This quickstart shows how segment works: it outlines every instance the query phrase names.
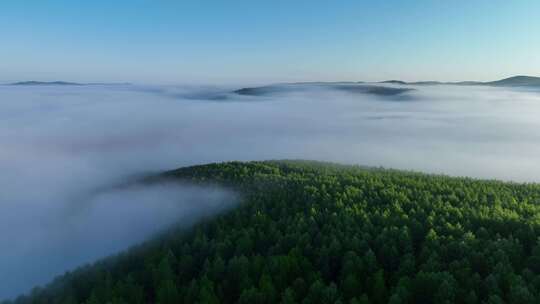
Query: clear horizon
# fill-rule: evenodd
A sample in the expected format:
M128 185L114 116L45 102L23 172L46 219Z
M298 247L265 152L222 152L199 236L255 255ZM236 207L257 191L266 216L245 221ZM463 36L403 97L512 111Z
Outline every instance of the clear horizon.
M8 85L28 82L49 83L58 82L75 83L73 84L90 85L108 84L115 85L143 85L146 83L129 82L125 81L103 82L96 81L82 82L77 82L64 79L41 80L37 79L27 79L21 80L13 80L0 83L0 85ZM387 81L402 81L413 84L416 82L431 81L435 81L443 84L447 83L451 85L452 81L437 80L429 79L409 80L397 78L385 79L369 81L361 80L345 80L325 81L329 83L336 82L341 82L345 83L347 82L370 83L379 83ZM470 81L487 82L501 80L516 77L527 77L540 78L540 76L530 75L513 75L499 79L494 79L481 81L473 79L454 80L457 82L462 81ZM160 83L163 85L189 85L189 83ZM274 82L267 83L259 82L263 85L266 84L271 84L288 83L276 81ZM212 83L195 83L192 85L212 85ZM253 84L253 82L247 82L246 84ZM233 83L238 85L242 85L242 83ZM159 85L159 83L153 83L153 85ZM316 79L314 82L318 82ZM231 82L229 85L233 85Z
M44 81L103 82L125 82L159 84L189 83L225 84L303 81L377 81L395 79L410 81L434 80L439 81L490 81L517 75L537 76L540 69L540 36L530 33L540 27L540 21L534 14L540 10L540 3L536 1L454 1L450 3L426 1L373 3L368 1L342 1L330 4L320 1L307 1L260 3L245 1L226 2L204 1L161 2L129 1L78 3L58 1L5 2L0 5L0 34L3 38L0 53L0 82L32 80Z

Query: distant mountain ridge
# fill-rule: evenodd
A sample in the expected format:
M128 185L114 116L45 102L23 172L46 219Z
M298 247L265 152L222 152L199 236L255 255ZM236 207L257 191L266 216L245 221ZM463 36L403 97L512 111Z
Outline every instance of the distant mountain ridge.
M330 89L353 94L366 94L390 97L393 96L397 96L415 90L411 88L400 88L376 85L359 82L306 82L304 83L292 83L278 84L256 87L249 87L243 88L233 91L234 94L249 96L268 96L278 94L301 92L305 90L314 89Z
M488 82L484 83L485 85L498 86L540 86L540 77L526 76L516 76L512 77L496 81Z
M259 96L283 92L297 91L307 87L324 87L346 91L353 93L358 93L389 96L403 94L413 89L408 89L375 85L378 84L385 84L405 86L412 85L422 86L435 85L451 85L474 86L511 87L519 87L540 88L540 77L520 75L499 80L486 82L476 81L443 82L437 81L421 81L409 82L396 79L370 83L361 81L355 82L348 81L338 82L303 82L275 84L258 87L246 87L231 92L240 95L244 95ZM13 86L81 86L104 85L108 86L121 85L131 85L131 83L82 83L62 81L22 81L5 84Z
M540 87L540 77L528 76L519 75L499 80L487 82L473 81L448 82L430 81L407 82L399 80L390 80L378 82L381 83L389 84L410 85L469 85L467 86L477 85L503 87Z
M100 85L130 85L130 83L78 83L74 82L58 81L51 81L47 82L41 81L22 81L20 82L16 82L8 84L8 85L19 86L79 86Z
M9 85L25 86L44 85L83 85L83 84L71 82L59 81L44 82L38 81L23 81L19 82L12 83Z
M470 81L451 82L425 81L408 82L400 80L389 80L377 82L353 82L349 81L339 82L306 82L284 83L255 87L245 87L231 92L239 95L254 96L265 96L277 94L297 92L311 88L324 88L338 90L353 93L367 94L383 96L401 96L405 93L412 91L415 88L404 88L403 86L413 85L418 86L445 85L478 86L507 87L523 87L540 88L540 77L526 76L515 76L490 82ZM385 85L397 85L402 87L391 86Z

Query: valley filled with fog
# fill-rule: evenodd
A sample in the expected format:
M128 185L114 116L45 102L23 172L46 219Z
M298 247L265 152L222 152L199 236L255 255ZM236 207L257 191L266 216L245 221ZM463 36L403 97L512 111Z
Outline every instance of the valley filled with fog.
M240 87L212 87L109 85L0 86L0 243L5 244L0 255L0 299L13 296L79 265L119 251L144 240L178 221L189 223L235 205L236 195L224 189L167 184L115 188L111 186L145 175L188 165L234 160L309 159L419 171L431 173L525 182L540 182L540 90L478 86L440 85L358 84L348 83L324 84L312 83L274 85L233 92Z

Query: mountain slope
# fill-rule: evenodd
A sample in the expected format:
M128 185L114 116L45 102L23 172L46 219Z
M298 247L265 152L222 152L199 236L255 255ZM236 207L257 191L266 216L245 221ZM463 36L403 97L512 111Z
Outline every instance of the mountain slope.
M427 81L411 82L407 82L399 80L390 80L379 82L382 83L404 85L457 85L474 86L483 85L487 86L510 87L540 87L540 77L524 76L514 76L500 80L488 82L471 81L449 82Z
M65 85L76 86L83 85L83 84L71 82L59 81L44 82L38 81L23 81L21 82L11 83L11 85L22 86L41 86L60 85Z
M488 82L487 82L483 84L494 86L522 86L526 87L531 86L536 86L540 87L540 77L522 76L516 76L512 77L496 81Z
M383 96L389 97L394 96L398 96L411 91L414 89L406 88L399 88L376 85L367 85L363 83L288 83L286 84L279 84L257 87L242 88L234 91L234 93L241 95L254 96L270 96L274 95L299 92L313 90L332 90L350 93L351 94L363 94Z
M227 213L206 221L187 231L173 229L163 236L120 255L80 269L59 278L44 289L36 289L31 296L18 298L19 303L378 303L538 303L540 296L540 186L468 179L304 161L234 162L183 168L168 172L146 182L158 182L163 179L225 185L244 195L239 207Z
M19 81L21 82L16 82L8 84L8 85L15 86L121 86L130 85L130 83L81 83L61 81L52 81L48 82L38 81Z

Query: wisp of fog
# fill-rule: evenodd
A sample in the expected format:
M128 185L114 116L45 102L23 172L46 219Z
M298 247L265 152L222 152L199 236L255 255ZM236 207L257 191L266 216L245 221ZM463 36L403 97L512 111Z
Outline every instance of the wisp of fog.
M407 86L415 90L404 90L398 85L387 84L387 88L400 88L392 91L371 88L359 90L333 86L307 85L300 88L281 90L279 85L263 94L235 94L230 88L161 86L0 86L0 242L4 245L0 254L0 299L14 296L77 266L119 251L148 238L178 221L195 222L199 217L214 214L233 204L235 196L226 190L173 184L151 185L116 189L111 186L133 176L188 165L231 160L312 159L485 178L519 181L540 181L540 92L532 90L471 86Z

